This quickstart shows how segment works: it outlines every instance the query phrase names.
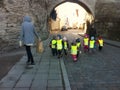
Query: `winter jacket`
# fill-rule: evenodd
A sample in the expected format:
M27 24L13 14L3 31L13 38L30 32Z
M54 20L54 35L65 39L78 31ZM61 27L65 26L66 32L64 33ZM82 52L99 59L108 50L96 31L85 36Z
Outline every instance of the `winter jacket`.
M20 37L21 41L23 41L23 44L26 45L30 45L34 44L34 40L35 42L34 38L35 34L38 39L39 37L37 33L36 34L35 28L32 22L31 23L31 18L29 16L25 16L23 20L23 24L22 22Z

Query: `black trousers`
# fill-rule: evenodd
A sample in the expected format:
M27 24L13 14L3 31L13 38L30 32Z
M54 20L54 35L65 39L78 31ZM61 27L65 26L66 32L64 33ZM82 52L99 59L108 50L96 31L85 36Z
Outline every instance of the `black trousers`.
M103 50L102 49L102 46L99 46L99 51Z
M52 55L55 56L57 55L57 49L56 48L52 48L51 51L52 51Z
M67 51L68 50L64 49L64 54L67 55Z
M32 62L34 62L33 57L31 50L31 46L29 46L25 45L26 49L27 56L28 58L28 62L34 63Z
M57 50L58 57L59 59L62 55L60 54L62 54L62 50Z
M77 59L79 56L79 51L77 51Z

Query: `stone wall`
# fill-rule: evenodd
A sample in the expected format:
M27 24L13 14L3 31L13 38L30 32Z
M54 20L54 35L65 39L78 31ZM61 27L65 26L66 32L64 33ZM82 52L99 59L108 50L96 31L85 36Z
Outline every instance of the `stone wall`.
M46 4L45 0L41 0L41 2L38 0L4 0L0 1L0 22L1 20L0 25L0 51L4 51L9 50L20 47L18 46L19 36L20 36L19 34L21 29L21 25L23 18L24 15L28 15L31 16L34 23L36 27L36 29L42 39L44 38L44 39L48 37L47 20L47 12L45 6L45 2ZM42 1L42 5L41 3Z
M96 17L95 15L96 19L96 27L99 34L109 39L120 41L120 24L119 26L120 22L120 1L118 0L101 0L96 3L96 7L94 8L96 8L95 13Z
M46 39L49 35L49 26L48 22L52 9L56 7L58 5L66 1L77 1L75 0L0 0L0 51L8 50L9 48L11 51L11 48L18 48L19 34L21 27L22 20L24 15L28 15L31 16L34 23L36 27L36 29L42 39ZM119 0L78 0L81 2L85 4L90 10L97 20L96 25L97 29L99 33L104 34L105 37L112 38L109 36L114 36L115 40L118 40L119 36L119 32L120 26L119 28L120 9L120 5Z

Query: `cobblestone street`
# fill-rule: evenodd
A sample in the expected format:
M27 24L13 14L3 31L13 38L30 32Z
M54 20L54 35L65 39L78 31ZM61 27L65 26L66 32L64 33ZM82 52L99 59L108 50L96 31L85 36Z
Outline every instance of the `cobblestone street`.
M70 83L71 87L72 90L120 90L120 58L120 48L115 47L111 46L105 44L105 45L102 52L99 52L97 49L94 54L86 53L83 52L81 53L77 62L73 62L70 55L68 57L64 57L64 60L66 68ZM71 35L70 34L68 35L73 37L71 38L75 38ZM68 37L70 38L72 37Z
M26 55L22 57L20 61L16 63L8 73L0 82L0 90L120 90L120 70L119 65L120 67L120 61L119 63L120 58L119 54L120 52L120 48L118 47L111 46L106 44L104 46L103 51L100 52L96 49L95 53L84 53L83 50L79 57L77 62L73 62L70 53L66 56L63 55L63 57L59 59L57 57L53 57L51 53L51 51L48 45L52 37L52 34L48 39L43 42L45 51L41 54L36 53L36 50L34 46L33 51L33 53L36 64L35 66L26 66L25 62L27 58ZM70 44L71 42L71 41L77 37L80 37L82 42L82 37L78 35L77 31L69 30L71 31L63 32L59 32L62 36L66 36L68 38L69 42Z

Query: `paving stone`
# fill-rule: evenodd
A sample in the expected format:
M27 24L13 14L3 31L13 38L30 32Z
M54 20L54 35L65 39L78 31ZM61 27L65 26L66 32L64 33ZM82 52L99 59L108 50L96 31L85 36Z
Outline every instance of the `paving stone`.
M61 74L56 74L50 73L48 77L48 79L53 80L61 80L62 78Z
M48 74L43 74L45 73L41 74L36 74L35 78L33 79L38 80L44 79L42 80L47 80L48 76Z
M26 80L22 80L18 81L15 87L15 88L18 87L16 88L20 87L25 88L29 88L31 86L32 80L28 79L24 79Z
M47 90L63 90L65 89L61 87L49 88L51 87L47 88Z
M14 88L11 90L29 90L29 88Z
M48 87L62 87L63 85L62 84L62 80L48 80Z
M0 90L14 90L11 88L0 88Z
M48 87L45 86L41 86L37 87L33 87L29 89L31 90L48 90L46 88Z
M0 89L1 87L4 88L10 88L15 87L13 86L17 83L14 81L7 81L0 83Z
M43 87L47 87L47 78L46 80L44 79L40 79L36 80L36 78L32 83L31 89L32 88Z
M23 74L20 79L21 80L26 80L27 79L32 80L33 79L35 75L33 74Z

